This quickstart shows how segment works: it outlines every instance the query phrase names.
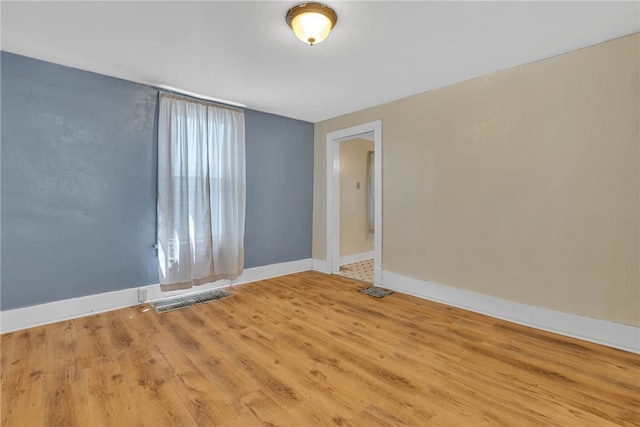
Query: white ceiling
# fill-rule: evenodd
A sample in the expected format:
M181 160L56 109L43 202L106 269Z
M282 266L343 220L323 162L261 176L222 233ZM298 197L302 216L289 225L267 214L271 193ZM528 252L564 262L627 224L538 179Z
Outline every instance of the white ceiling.
M454 2L398 1L382 2L326 1L338 13L338 23L326 41L312 47L299 42L283 19L294 1L172 2L1 2L2 50L147 84L168 86L203 96L234 102L253 109L315 122L605 41L640 30L640 3L636 1L618 2Z

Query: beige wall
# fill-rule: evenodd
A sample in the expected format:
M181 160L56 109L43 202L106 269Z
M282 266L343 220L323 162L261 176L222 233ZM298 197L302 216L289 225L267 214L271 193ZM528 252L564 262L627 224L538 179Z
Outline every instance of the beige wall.
M366 224L367 208L366 202L367 188L367 160L368 152L374 150L374 142L365 139L358 138L340 142L340 256L345 256L367 252L372 252L374 248L374 241L367 239L367 228ZM357 182L361 182L360 189L357 189Z
M325 139L325 133L378 119L383 120L383 270L539 307L632 325L640 325L640 259L639 92L640 35L635 34L595 46L315 124L314 220L313 257L325 259Z

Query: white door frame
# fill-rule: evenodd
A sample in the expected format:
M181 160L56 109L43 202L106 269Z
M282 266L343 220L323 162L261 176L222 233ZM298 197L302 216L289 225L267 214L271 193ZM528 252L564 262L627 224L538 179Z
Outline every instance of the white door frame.
M327 166L326 175L327 179L326 186L326 242L327 270L331 273L339 273L340 219L340 192L339 177L340 155L339 142L367 133L373 133L374 147L374 260L374 284L382 285L382 120L377 120L371 122L327 133L326 138L326 162Z

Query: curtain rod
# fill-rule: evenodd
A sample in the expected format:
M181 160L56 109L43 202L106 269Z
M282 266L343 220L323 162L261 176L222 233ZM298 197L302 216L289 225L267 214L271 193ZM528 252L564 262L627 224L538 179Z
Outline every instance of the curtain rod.
M213 101L204 100L197 98L184 95L177 94L161 90L159 92L161 97L166 97L200 104L210 106L226 109L233 111L244 113L244 110L240 108L230 106L223 104L217 103Z

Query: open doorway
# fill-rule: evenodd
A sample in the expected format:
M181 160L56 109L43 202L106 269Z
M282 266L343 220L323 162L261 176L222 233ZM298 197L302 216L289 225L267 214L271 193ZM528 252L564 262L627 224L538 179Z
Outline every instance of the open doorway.
M326 138L327 148L327 267L331 273L364 280L359 277L351 277L355 274L362 275L367 274L366 268L373 265L373 277L367 276L365 281L378 285L382 285L382 223L382 145L381 122L380 120L329 133ZM350 267L352 275L345 271L344 267L355 263L360 263ZM357 217L349 216L355 212ZM368 189L373 189L369 195Z
M373 131L354 138L343 140L338 144L339 154L339 192L340 196L339 207L340 238L339 247L339 275L372 284L374 280L374 244L375 226L373 204L375 199L374 192L373 172L374 164L374 150Z

